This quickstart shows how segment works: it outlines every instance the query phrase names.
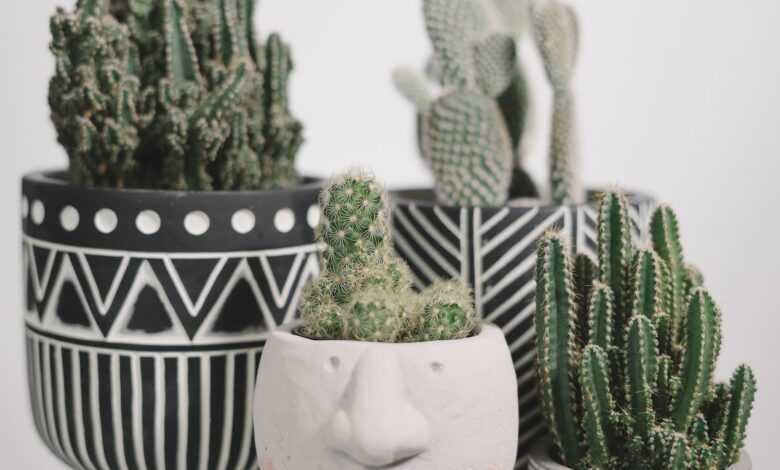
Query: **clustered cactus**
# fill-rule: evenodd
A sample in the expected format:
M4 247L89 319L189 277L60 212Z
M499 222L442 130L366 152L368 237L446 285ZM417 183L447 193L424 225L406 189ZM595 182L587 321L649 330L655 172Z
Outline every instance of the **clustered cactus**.
M57 69L50 83L49 99L53 123L70 159L70 178L75 183L99 186L189 190L223 190L285 187L298 182L294 161L302 142L302 125L290 114L286 86L293 67L290 50L276 33L263 44L256 43L253 22L255 0L80 0L72 13L59 9L51 19L52 47Z
M583 254L572 260L563 236L551 231L541 239L538 250L536 322L539 390L546 418L553 438L555 458L573 469L724 470L738 460L756 392L754 373L748 366L739 366L729 384L714 383L713 376L721 345L721 319L718 307L702 284L701 274L685 264L677 219L671 209L662 205L651 218L652 247L637 249L631 243L631 228L624 196L607 193L600 202L598 229L598 265Z
M406 264L393 253L391 242L387 196L382 187L371 177L355 171L335 179L321 194L322 217L317 230L317 240L326 246L321 260L322 276L306 289L300 310L304 324L303 333L313 338L384 342L412 342L459 339L471 335L478 326L470 293L466 287L456 282L437 283L421 293L413 292L411 285L411 274Z
M539 196L536 186L522 166L525 143L529 126L530 88L518 56L517 42L525 32L527 20L531 17L536 39L555 93L555 99L550 154L550 182L552 199L559 203L580 201L581 193L576 177L576 138L574 100L569 85L577 54L578 38L577 21L572 10L557 0L548 0L532 9L528 0L519 0L513 3L505 0L423 0L427 31L433 44L434 55L428 68L428 75L442 87L441 95L434 98L425 79L410 69L398 69L393 76L397 87L416 107L420 115L420 145L422 154L434 174L438 199L444 203L465 206L500 206L509 199Z

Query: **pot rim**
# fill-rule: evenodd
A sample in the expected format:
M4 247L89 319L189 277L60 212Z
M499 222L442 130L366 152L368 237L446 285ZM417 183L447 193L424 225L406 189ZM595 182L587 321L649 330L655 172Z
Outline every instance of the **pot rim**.
M551 445L549 439L542 439L535 444L529 453L529 470L573 470L568 467L557 463L549 456L549 449ZM747 451L743 449L740 454L740 458L738 462L729 468L729 470L747 470L752 469L752 461Z
M438 203L435 196L435 188L431 187L411 187L394 189L390 191L391 197L396 204L413 205L425 207L437 207L445 209L458 210L463 208L476 209L499 210L503 208L508 208L512 209L521 208L528 208L551 209L566 206L577 207L589 204L592 200L592 196L608 191L608 188L588 188L587 191L589 198L589 202L578 204L569 203L565 204L556 204L538 199L519 199L511 200L501 206L492 207L490 206L471 206L467 207L443 204ZM653 196L646 192L626 189L622 191L628 196L630 201L639 203L644 202L650 202L654 200ZM425 198L419 197L424 194Z
M286 188L247 190L174 190L139 188L120 188L89 186L72 183L66 180L67 169L44 169L24 173L22 177L23 182L37 185L52 186L63 188L71 188L89 192L97 195L102 194L120 193L130 195L148 196L155 195L162 197L177 197L197 195L204 196L227 197L231 195L252 196L260 197L264 194L275 194L286 191L319 189L325 180L325 178L303 175L299 184Z
M289 322L277 328L271 333L271 337L275 337L281 339L294 342L343 345L360 344L378 347L409 348L436 345L461 345L465 344L485 341L497 336L504 337L501 329L489 322L480 322L477 333L465 338L450 340L407 342L392 343L386 342L377 342L349 340L319 339L301 335L296 330L302 327L303 323L300 319L293 322Z

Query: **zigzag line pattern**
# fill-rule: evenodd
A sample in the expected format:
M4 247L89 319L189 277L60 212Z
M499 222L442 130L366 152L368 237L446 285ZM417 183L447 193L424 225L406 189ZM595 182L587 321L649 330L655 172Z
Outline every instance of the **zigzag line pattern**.
M567 234L578 251L596 257L596 209L591 207L468 209L455 209L429 205L397 204L393 214L395 250L409 263L415 277L415 285L421 289L440 279L459 278L473 287L476 307L482 317L502 328L507 338L518 377L521 435L518 468L525 468L525 454L534 440L546 432L535 390L535 361L534 332L536 241L548 229L558 229ZM640 242L648 237L638 229L646 226L652 206L649 202L632 206L630 212L634 227L633 237Z
M199 470L257 470L252 429L252 404L256 368L260 358L261 347L226 352L147 355L143 353L121 353L112 349L77 346L49 338L28 328L26 343L28 363L28 381L31 394L34 423L45 444L61 459L73 468L88 470L144 470L148 469Z
M302 287L319 272L316 244L278 250L232 253L142 253L91 249L55 244L26 237L23 242L23 272L25 277L26 321L29 326L60 336L85 341L130 344L139 346L160 344L193 346L253 342L261 340L278 325L294 319Z

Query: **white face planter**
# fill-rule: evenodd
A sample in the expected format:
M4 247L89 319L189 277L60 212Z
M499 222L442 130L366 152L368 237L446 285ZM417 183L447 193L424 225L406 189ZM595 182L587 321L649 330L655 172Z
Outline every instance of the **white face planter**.
M256 443L262 470L343 470L366 469L421 470L511 470L515 464L518 430L518 404L516 379L508 347L500 330L486 324L478 335L463 340L423 343L393 344L340 341L311 340L292 333L291 326L272 333L263 354L259 370L254 410Z

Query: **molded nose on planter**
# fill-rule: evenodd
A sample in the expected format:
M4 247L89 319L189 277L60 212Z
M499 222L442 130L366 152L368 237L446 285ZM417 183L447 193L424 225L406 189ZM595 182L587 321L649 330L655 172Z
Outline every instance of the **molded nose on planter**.
M329 425L329 444L335 450L345 453L358 463L369 466L387 466L418 455L426 450L431 440L430 426L423 414L415 408L408 398L408 392L397 356L393 352L368 349L360 359L354 371L341 403Z

